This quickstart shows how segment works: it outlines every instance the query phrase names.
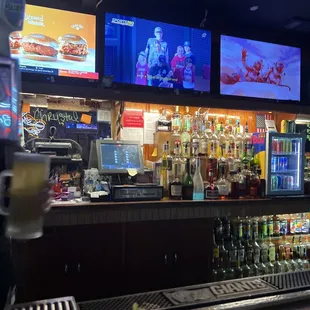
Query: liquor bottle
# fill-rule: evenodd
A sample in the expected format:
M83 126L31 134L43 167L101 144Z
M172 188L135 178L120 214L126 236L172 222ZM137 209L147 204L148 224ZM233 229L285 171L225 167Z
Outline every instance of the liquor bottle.
M182 119L182 131L185 132L190 133L192 129L192 120L193 118L191 114L190 116L190 110L188 106L186 106L185 109L185 114Z
M258 168L257 171L258 175L260 179L260 184L258 190L258 197L263 198L265 198L266 194L266 180L261 178L261 174L262 172L260 168Z
M167 156L168 148L168 144L164 144L162 159L161 174L161 179L160 183L162 187L163 185L163 197L168 197L168 174L167 176L168 168L168 161Z
M251 134L249 132L248 125L247 121L246 124L244 128L244 130L243 141L244 145L251 144Z
M265 216L261 216L259 219L258 223L259 227L259 233L260 239L265 239L267 236L267 221Z
M226 280L226 270L224 268L224 261L223 257L220 257L220 261L218 270L217 271L217 277L218 281L222 281Z
M298 254L300 258L303 258L304 251L306 247L306 242L305 244L302 240L302 236L299 236L298 247L299 245L299 252Z
M269 252L269 244L268 244L266 239L262 239L260 243L261 250L263 261L265 264L268 260Z
M303 260L303 268L304 270L308 270L309 268L309 262L307 258L306 249L304 249Z
M247 260L251 262L252 262L254 256L253 253L253 247L249 239L248 235L244 235L245 239L245 245L244 243L245 249L245 255L247 256Z
M223 237L219 243L217 243L219 247L219 254L220 258L223 258L223 261L226 262L228 254L228 252L226 248L225 247L224 240Z
M296 223L295 234L301 234L302 232L302 217L300 213L299 212L296 216Z
M235 278L238 279L243 278L243 271L241 267L241 262L239 257L237 257L236 265L234 269Z
M212 244L213 250L213 258L217 264L219 263L220 253L220 249L219 245L217 245L215 237L215 235L213 232L213 246Z
M183 119L183 131L180 138L181 138L181 153L183 157L189 157L190 155L190 149L187 147L190 145L191 139L190 130L191 132L191 115L190 117L186 116L189 114L186 114Z
M240 123L238 123L237 126L236 131L236 135L235 139L236 151L238 147L239 151L243 149L243 139L240 129ZM237 157L237 151L236 153L236 158L237 158L241 159L241 155L239 152Z
M214 152L214 155L217 159L217 156L216 155L219 144L219 140L217 134L215 132L214 120L212 120L211 125L211 132L209 136L209 152L207 153L212 154L210 153ZM212 150L211 148L212 145Z
M291 271L291 267L288 261L290 259L286 257L284 252L282 252L282 259L281 264L282 268L282 272L286 273L287 272Z
M236 153L234 161L234 170L237 171L238 171L239 168L242 169L242 162L240 158L240 151L239 146L236 146Z
M256 168L254 167L250 176L250 189L249 193L251 198L255 198L259 197L259 196L258 192L259 194L260 179L257 172Z
M210 169L209 172L209 183L205 189L204 194L204 198L208 200L214 200L219 199L219 191L218 187L214 184L213 173L212 169Z
M275 273L275 269L274 266L270 260L270 255L268 255L268 259L266 265L267 270L267 274L273 274Z
M246 191L246 177L241 173L241 169L239 168L237 173L237 177L239 181L238 187L239 191L239 197L245 197Z
M253 243L252 241L253 251L253 255L254 261L257 265L259 263L261 255L261 249L257 242L257 239L256 232L253 237Z
M251 219L247 216L246 216L243 221L243 236L245 241L248 240L250 241L252 236L251 235Z
M230 239L230 241L228 245L228 253L230 260L232 269L233 267L235 269L238 256L238 252L237 248L234 243L233 237L231 234Z
M194 175L196 170L196 166L198 155L198 149L194 148L194 153L191 160L191 173L193 177Z
M205 130L200 136L200 143L199 156L207 156L208 154L209 137L208 133Z
M219 176L218 180L214 182L215 185L218 189L219 197L222 199L224 199L228 197L229 193L229 184L226 178L225 177L225 169L222 165L222 167L219 167Z
M249 196L250 192L250 186L251 176L251 172L248 168L248 165L244 165L244 170L243 168L242 173L245 179L245 189L244 196Z
M175 144L174 152L174 156L172 159L172 163L173 177L174 181L177 177L179 180L183 180L185 173L185 164L183 160L181 159L180 154L180 144L178 143Z
M274 272L275 274L282 273L282 266L279 260L279 253L276 253L276 261L274 263Z
M302 234L307 234L309 233L309 229L310 225L309 220L307 217L307 215L308 214L304 213L302 215Z
M227 128L228 130L228 135L226 145L226 150L228 151L229 147L230 149L233 157L235 154L235 137L232 132L232 127L231 125Z
M214 227L213 231L214 229L215 239L216 243L220 243L223 237L223 227L222 220L220 218L216 218L214 221Z
M174 176L173 175L173 166L172 168L173 157L171 155L170 145L169 141L166 142L167 146L167 160L168 164L167 175L167 184L169 185L172 181ZM174 143L173 145L175 145Z
M268 236L273 236L273 217L271 216L270 215L267 219L267 230Z
M214 148L214 144L215 143L211 142L210 149L210 154L208 158L208 163L207 168L208 176L211 168L212 169L214 177L217 178L217 173L218 175L217 168L218 168L217 159Z
M251 273L251 269L249 265L248 264L247 258L245 255L243 264L242 268L242 272L243 278L249 277Z
M196 151L197 150L199 154L200 142L200 137L199 133L200 125L200 116L198 111L195 111L195 114L193 120L193 125L192 132L193 130L191 137L192 152L193 156Z
M227 266L226 271L226 275L225 279L227 280L231 280L234 279L235 275L234 268L232 266L232 261L230 255L228 254Z
M232 149L230 145L227 150L227 157L226 161L227 171L226 175L231 171L235 170L235 158L234 160Z
M193 200L193 180L191 176L191 173L190 160L188 157L186 160L186 172L183 183L183 190L182 197L183 195L183 200Z
M202 177L200 171L200 159L198 158L196 158L196 170L193 179L193 200L204 200L204 186Z
M252 145L250 153L250 159L249 163L250 165L250 169L253 170L257 163L256 164L255 149L254 145Z
M233 199L238 199L240 198L239 181L239 176L236 171L231 171L230 174L230 197Z
M290 265L290 271L297 271L298 269L297 260L294 259L293 254L292 252L291 254L289 263Z
M173 114L172 115L172 130L175 134L177 132L179 133L181 129L181 116L179 110L179 106L175 106L175 110Z
M300 248L301 247L297 246L297 250L295 254L294 252L295 257L294 258L296 262L296 265L297 269L295 269L299 271L303 270L303 256L300 255Z
M168 118L166 109L162 109L162 111L161 115L158 120L156 124L157 131L163 131L170 132L171 130L171 122Z
M287 235L288 231L288 222L286 216L287 215L281 215L280 220L280 234L281 236L286 235Z
M224 128L222 122L220 124L220 130L218 138L219 140L219 146L223 155L221 156L225 156L226 154L225 149L226 151L226 146L227 138L225 134L224 133Z
M175 177L173 181L169 184L169 198L173 200L181 200L182 198L182 194L183 186L178 176L178 169L177 165L174 165L174 169L175 169L174 173Z
M229 219L227 218L229 217L224 217L223 219L222 217L223 229L223 238L225 246L226 247L228 247L230 242L231 232L231 224Z
M259 275L259 269L257 265L255 263L254 259L252 259L252 264L250 266L250 276L255 276Z
M258 275L266 275L268 272L266 265L264 264L262 255L260 255L259 262L258 266L257 264L258 270Z
M273 218L273 236L275 237L279 237L280 235L280 219L278 215L274 215Z
M244 261L245 253L245 248L243 244L242 243L242 235L239 235L237 238L236 246L237 248L237 254L238 252L237 256L240 262L243 262Z
M219 281L218 277L219 261L219 259L216 263L216 261L213 257L212 262L212 282L216 282Z
M244 144L244 147L243 154L241 162L242 161L243 168L244 166L249 164L249 161L247 152L247 148L248 148L247 144Z
M268 250L270 261L273 263L275 260L275 246L271 239L271 236L269 236L268 239Z
M254 237L256 241L259 240L259 234L258 223L258 219L257 217L253 217L251 221L251 235L254 241Z
M291 250L292 252L292 247L290 243L286 240L286 235L283 235L282 238L281 242L279 247L283 253L284 256L289 258L290 256ZM281 259L281 256L280 257Z

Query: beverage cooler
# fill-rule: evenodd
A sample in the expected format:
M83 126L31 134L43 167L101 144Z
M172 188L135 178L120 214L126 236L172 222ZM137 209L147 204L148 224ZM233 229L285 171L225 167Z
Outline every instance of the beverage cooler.
M304 168L305 146L305 142L306 136L303 134L278 133L272 132L267 134L266 141L266 166L267 196L294 195L299 195L304 194Z

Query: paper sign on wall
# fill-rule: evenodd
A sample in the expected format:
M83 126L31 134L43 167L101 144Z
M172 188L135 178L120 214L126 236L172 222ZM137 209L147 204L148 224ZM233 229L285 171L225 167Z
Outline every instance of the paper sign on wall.
M141 110L124 110L123 115L123 127L139 128L143 128L144 126L144 119L143 114L145 113Z

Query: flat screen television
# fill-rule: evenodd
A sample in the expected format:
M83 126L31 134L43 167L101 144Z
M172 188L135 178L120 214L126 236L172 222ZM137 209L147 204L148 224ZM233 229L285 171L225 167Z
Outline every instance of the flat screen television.
M301 60L301 52L300 48L293 47L269 43L228 36L222 34L221 39L220 72L220 94L225 95L241 96L279 100L287 100L300 101Z
M174 88L192 90L206 92L210 91L211 47L211 32L203 29L198 29L164 23L110 13L105 13L105 43L104 76L114 76L114 82L147 86L166 88Z
M11 32L10 39L11 54L13 58L19 59L20 68L21 72L89 79L98 79L98 73L96 73L96 16L85 14L31 5L26 5L23 32Z

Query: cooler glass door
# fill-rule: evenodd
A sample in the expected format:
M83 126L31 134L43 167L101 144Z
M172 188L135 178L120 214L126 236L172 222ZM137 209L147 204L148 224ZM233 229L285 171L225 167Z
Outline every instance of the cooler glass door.
M300 134L285 134L269 133L268 150L268 180L267 195L289 195L304 194L304 158L305 154L304 149L304 135Z

